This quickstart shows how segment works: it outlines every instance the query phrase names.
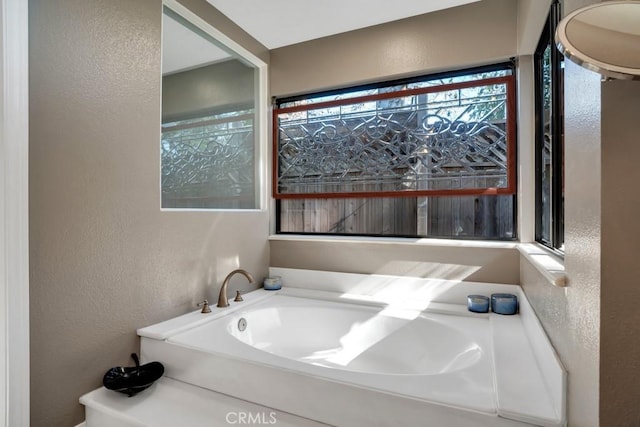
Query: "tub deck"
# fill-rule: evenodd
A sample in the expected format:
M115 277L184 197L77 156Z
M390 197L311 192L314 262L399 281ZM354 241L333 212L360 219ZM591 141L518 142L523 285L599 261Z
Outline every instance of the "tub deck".
M357 276L367 281L367 287L378 289L377 294L320 291L303 287L284 287L280 292L258 290L245 295L245 302L205 315L196 312L140 330L143 361L158 360L165 364L166 375L185 382L332 425L358 426L415 425L418 420L428 420L433 425L482 426L565 425L564 410L565 373L520 288L516 286L453 282L437 280L348 275L347 282ZM369 319L384 317L407 320L404 324L380 339L383 358L396 353L409 355L408 364L416 360L415 353L426 347L420 339L427 329L424 325L440 322L467 336L482 352L478 359L456 369L430 371L426 368L409 372L402 366L387 370L385 362L349 366L357 357L349 362L328 367L324 360L314 363L281 351L267 351L235 336L233 328L240 317L249 317L269 307L288 307L315 308L351 307L354 311L366 313ZM519 296L520 314L513 316L470 313L465 307L467 293L511 292ZM411 293L402 292L402 299L391 300L384 292L389 286L413 288ZM299 283L301 272L296 270L288 277L285 271L278 271L286 284ZM446 336L437 336L430 345L446 342ZM332 280L345 279L343 273L334 273ZM314 331L307 330L309 341L314 342ZM304 332L291 338L295 341L304 339ZM371 285L377 280L384 287ZM375 342L366 349L376 348Z
M366 306L288 296L286 290L268 294L266 299L243 307L228 315L168 338L165 342L223 357L233 357L245 362L282 369L311 377L318 377L408 397L496 415L494 392L489 315L459 316L410 310L389 310L384 307ZM429 370L428 362L421 359L445 346L446 335L430 337L435 325L446 329L443 333L464 335L469 342L463 350L476 351L476 355L460 369L442 372L447 360L437 360L436 370ZM252 324L265 319L252 319L252 313L266 311L277 322L284 321L276 355L264 340L255 343L266 350L245 343L232 334L246 335L251 333ZM353 345L335 342L324 337L321 328L342 329L340 323L355 324L345 336L357 342ZM292 308L300 317L314 313L326 319L279 319L280 311ZM240 318L248 319L248 329L238 334L236 325ZM345 311L360 315L355 319L337 319ZM444 359L446 354L430 358ZM451 355L450 360L464 355ZM270 344L277 339L268 337ZM300 341L306 341L309 345L302 345ZM290 323L307 323L298 326Z

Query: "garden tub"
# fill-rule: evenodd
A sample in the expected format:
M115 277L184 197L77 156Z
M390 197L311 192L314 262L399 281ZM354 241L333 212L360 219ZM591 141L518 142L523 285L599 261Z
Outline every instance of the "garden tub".
M206 316L196 312L140 330L143 360L161 360L169 377L332 425L356 426L395 425L519 426L528 425L564 426L564 372L519 287L515 286L379 277L385 289L391 284L399 290L407 286L402 298L387 298L377 285L375 295L318 290L303 286L286 286L313 272L277 272L284 276L285 287L279 291L258 290L245 295L245 301L226 308L212 308L214 312ZM513 316L468 312L465 305L465 294L500 292L515 292L520 298L520 314ZM334 274L329 280L354 279L354 275ZM376 277L366 276L369 288Z

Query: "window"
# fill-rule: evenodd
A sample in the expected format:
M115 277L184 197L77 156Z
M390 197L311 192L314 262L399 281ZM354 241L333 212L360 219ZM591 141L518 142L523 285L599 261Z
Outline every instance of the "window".
M259 166L259 112L257 99L259 95L258 68L209 34L166 6L163 15L162 131L161 150L161 205L166 209L257 209L260 203Z
M541 36L535 55L536 109L536 240L554 250L563 251L564 245L564 149L563 126L563 57L553 43L556 27L561 17L560 2L554 1L544 30Z
M274 166L273 193L277 201L277 229L279 233L302 233L506 239L515 239L516 142L515 137L515 89L512 63L342 90L277 100L274 111Z

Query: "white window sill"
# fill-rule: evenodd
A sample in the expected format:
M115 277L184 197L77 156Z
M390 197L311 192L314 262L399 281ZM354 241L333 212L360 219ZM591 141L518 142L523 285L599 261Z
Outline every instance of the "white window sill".
M318 242L339 242L385 244L405 244L440 247L490 248L495 249L516 249L519 242L499 241L473 240L462 240L431 238L413 238L391 237L342 236L318 235L277 234L268 236L270 241L290 241L307 242L311 241Z
M522 243L517 246L520 253L553 285L559 287L563 287L567 286L567 277L565 273L564 261L559 257L539 244L533 243Z

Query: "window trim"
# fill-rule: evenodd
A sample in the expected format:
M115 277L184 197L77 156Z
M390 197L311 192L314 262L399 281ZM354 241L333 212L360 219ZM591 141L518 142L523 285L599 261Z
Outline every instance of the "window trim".
M329 92L323 92L273 100L274 104L272 120L273 139L272 174L272 196L276 199L342 198L399 197L485 195L515 195L517 191L517 119L516 96L516 77L513 63L502 63L491 66L430 75L417 78L383 82L375 85L357 86ZM363 96L311 104L314 109L319 108L332 107L362 102L376 101L393 98L400 96L409 96L494 84L505 84L507 88L506 95L507 121L507 186L498 188L427 190L405 190L372 192L302 193L281 193L278 188L278 146L279 142L278 131L278 115L284 113L308 110L310 106L306 105L278 108L278 105L297 100L340 93L353 92L367 88L381 88L411 82L424 81L441 77L451 77L488 71L496 71L502 69L511 69L511 75L415 89L410 89L379 94Z
M561 4L558 0L554 0L550 8L549 14L534 55L535 107L535 234L535 241L560 255L564 254L561 247L564 243L564 226L563 215L564 207L563 190L564 168L563 131L563 104L564 100L562 76L562 55L558 50L554 42L554 35L561 18ZM551 162L552 171L560 171L560 173L552 173L551 184L551 215L550 241L542 237L542 190L541 186L543 169L542 164L542 145L544 141L544 123L541 116L543 79L541 67L542 58L545 48L551 45L551 87L552 93L551 106L552 112L551 123L552 131L551 151L552 155Z

